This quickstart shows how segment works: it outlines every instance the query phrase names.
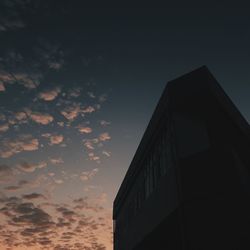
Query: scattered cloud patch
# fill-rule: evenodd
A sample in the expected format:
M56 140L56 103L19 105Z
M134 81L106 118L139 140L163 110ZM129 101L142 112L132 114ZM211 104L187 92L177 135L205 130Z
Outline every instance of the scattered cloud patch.
M100 134L99 139L101 141L106 141L111 139L111 135L110 137L109 133L105 132L105 133Z
M61 91L62 90L58 87L55 88L50 90L47 90L40 93L38 97L43 100L46 101L53 101L58 95Z
M77 128L80 133L84 134L88 134L92 132L93 131L91 127L89 127L82 125L78 125Z
M89 160L93 161L97 161L95 162L100 163L100 157L96 155L92 152L90 152L89 154L88 152Z
M30 118L30 119L39 124L46 125L50 123L54 120L53 116L49 115L51 114L36 112L32 112L28 110L27 113L27 114Z
M9 126L8 123L4 123L6 124L1 124L0 127L0 133L3 132L7 132L5 131L9 130Z
M4 138L0 146L0 157L3 158L8 158L14 155L24 151L34 151L38 149L39 147L39 143L38 139L32 137L32 135L21 135L14 139Z
M4 92L6 89L3 83L1 81L0 83L0 92Z
M112 123L104 120L101 120L100 122L101 126L105 126L103 127L110 125Z
M50 145L53 145L62 143L64 139L64 136L62 135L56 135L49 133L44 133L46 134L42 134L42 137L48 138L50 142Z
M46 199L44 195L37 193L30 193L32 194L27 194L22 196L22 198L27 200L42 199Z
M3 164L1 165L0 166L0 183L3 182L7 182L13 179L14 175L14 171L13 170L9 165Z
M85 108L81 111L84 113L91 113L95 111L95 108L91 106L89 106Z
M80 179L83 181L88 181L90 180L98 173L99 169L97 168L94 169L89 171L85 171L81 172Z
M51 165L52 164L56 165L59 164L63 164L64 162L62 158L60 157L56 158L50 158Z
M99 139L97 138L93 138L95 139L84 139L83 142L85 147L90 150L94 150L96 148L93 146L99 142Z
M25 161L22 162L17 165L18 169L19 169L24 172L33 172L37 169L39 169L47 167L47 163L44 161L40 162L36 164L32 163L29 163Z
M81 113L81 108L79 104L73 104L73 105L68 107L61 111L61 113L67 120L72 121Z
M111 155L111 152L106 151L102 151L102 154L108 157L112 156Z

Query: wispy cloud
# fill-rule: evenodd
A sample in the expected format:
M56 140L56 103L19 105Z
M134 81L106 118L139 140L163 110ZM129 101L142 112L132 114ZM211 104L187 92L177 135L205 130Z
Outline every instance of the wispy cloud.
M11 157L11 156L19 153L23 151L33 151L38 149L39 147L39 143L38 139L32 137L32 135L21 135L14 139L4 138L1 145L0 146L0 157L5 158Z

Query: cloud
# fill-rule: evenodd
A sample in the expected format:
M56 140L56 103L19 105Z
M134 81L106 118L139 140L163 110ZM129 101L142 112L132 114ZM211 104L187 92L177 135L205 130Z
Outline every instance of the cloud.
M40 81L42 77L41 74L36 73L32 73L28 74L23 72L16 72L12 73L5 71L1 71L0 74L0 84L7 86L5 85L9 84L13 84L16 83L21 85L28 89L33 89L37 88L40 84Z
M90 152L89 154L88 152L89 160L93 161L97 161L95 162L100 163L99 159L100 161L100 157L95 155L93 152Z
M109 134L110 133L105 132L105 133L100 134L99 139L100 141L104 141L112 139L111 138Z
M35 112L31 112L30 111L29 116L34 122L44 125L46 125L53 121L54 119L51 115L43 113Z
M95 108L91 106L89 106L85 108L81 111L84 113L91 113L95 111Z
M8 158L14 155L24 151L34 151L38 149L39 147L39 143L38 139L34 138L30 135L21 135L16 138L18 139L11 139L7 138L3 139L1 144L0 147L0 157L3 158Z
M1 81L0 83L0 92L4 92L6 90L4 85Z
M79 132L83 134L88 134L92 132L92 128L82 125L78 125L80 126L77 126Z
M0 113L0 121L6 121L6 116L4 114Z
M63 142L64 138L63 135L54 135L50 137L50 141L51 145L57 144L61 144L59 143Z
M55 165L64 163L63 159L60 157L56 158L50 158L50 162Z
M58 95L61 91L62 90L58 87L56 87L56 88L49 90L41 92L41 93L37 96L41 99L45 101L53 101Z
M17 16L14 17L16 19L12 19L14 18L12 17L8 16L10 17L6 17L1 20L0 27L0 32L4 32L8 30L13 30L23 28L26 26L24 22Z
M73 106L68 107L61 111L61 114L67 119L71 121L73 121L81 112L81 108L79 104L73 104Z
M61 184L65 182L61 179L54 179L54 182L57 184Z
M48 133L44 133L46 134L42 134L42 136L49 139L50 141L50 145L59 144L63 142L64 138L64 136L62 135L55 135Z
M6 123L1 125L0 126L0 132L5 132L9 129L9 125Z
M3 182L7 182L12 180L14 176L14 172L12 168L10 166L3 164L1 165L0 166L0 183Z
M41 62L46 65L49 69L55 70L57 71L61 69L65 63L64 57L64 53L62 49L60 48L59 44L53 43L50 42L44 39L40 39L39 44L35 49L37 56L39 56Z
M106 126L111 124L112 123L104 120L101 120L100 123L102 126Z
M90 150L94 150L95 149L94 144L96 144L100 141L99 140L98 138L93 138L95 139L85 139L83 140L84 144L85 147Z
M99 102L101 102L101 103L106 101L107 99L107 94L101 94L103 95L99 96Z
M81 172L80 179L83 181L88 181L92 179L97 173L99 170L100 169L96 168L94 169L89 171L85 171Z
M110 157L111 156L111 152L103 151L102 150L102 154L107 155L105 156Z
M33 172L37 169L39 169L43 168L47 166L47 163L44 161L40 162L36 164L28 163L24 161L22 162L21 163L17 165L18 169L19 169L24 172Z
M59 70L63 67L64 61L62 58L61 60L55 61L48 61L48 65L50 69Z
M25 120L27 119L27 114L24 112L16 112L14 115L15 117L18 121Z
M40 85L40 81L41 75L39 74L33 74L19 73L15 73L17 74L13 74L13 76L16 82L20 84L29 89L33 89Z
M23 199L29 200L38 199L43 198L41 199L46 199L44 195L36 193L30 193L32 194L27 194L22 196Z
M81 90L83 89L79 88L74 88L68 91L68 97L71 97L76 98L80 96L81 94Z
M94 93L92 92L87 92L87 93L89 97L94 99L95 97Z
M55 135L48 133L44 133L46 134L42 134L42 137L48 138L50 141L50 145L59 144L63 142L64 138L64 136L62 135Z

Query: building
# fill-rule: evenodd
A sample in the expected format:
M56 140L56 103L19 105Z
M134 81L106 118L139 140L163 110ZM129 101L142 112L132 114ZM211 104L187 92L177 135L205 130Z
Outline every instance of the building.
M200 250L224 249L229 250L250 249L250 132L249 125L205 66L168 83L154 112L115 199L113 212L114 228L114 250L159 250L163 249Z

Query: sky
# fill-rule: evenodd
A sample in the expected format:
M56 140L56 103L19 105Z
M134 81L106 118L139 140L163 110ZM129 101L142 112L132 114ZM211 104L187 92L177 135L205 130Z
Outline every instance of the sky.
M113 201L162 92L167 82L203 65L208 67L246 119L250 122L250 76L249 72L250 60L250 17L246 6L210 2L194 3L166 3L166 6L115 6L109 7L105 4L87 4L83 1L47 0L1 0L0 5L0 250L46 249L51 250L112 250L112 207Z

